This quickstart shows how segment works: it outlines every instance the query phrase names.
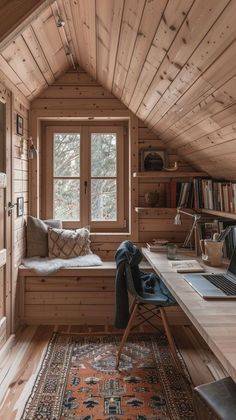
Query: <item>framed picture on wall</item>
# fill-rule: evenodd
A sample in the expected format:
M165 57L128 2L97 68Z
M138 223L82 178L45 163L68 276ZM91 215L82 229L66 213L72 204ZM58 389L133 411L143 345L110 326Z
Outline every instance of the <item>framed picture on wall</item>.
M152 149L151 148L147 149L142 149L141 152L141 161L140 170L143 171L161 171L166 165L166 154L165 150L156 149Z
M23 136L23 117L21 115L17 114L16 125L16 130L17 134Z

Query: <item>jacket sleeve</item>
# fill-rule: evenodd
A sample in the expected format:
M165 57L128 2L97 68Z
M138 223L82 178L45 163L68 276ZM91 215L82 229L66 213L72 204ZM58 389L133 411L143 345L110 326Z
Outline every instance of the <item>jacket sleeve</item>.
M116 294L116 298L115 321L115 327L121 329L125 328L127 325L129 318L129 303L127 287L126 283L125 270L125 262L123 262L119 264L119 265L116 272L116 281L115 286Z

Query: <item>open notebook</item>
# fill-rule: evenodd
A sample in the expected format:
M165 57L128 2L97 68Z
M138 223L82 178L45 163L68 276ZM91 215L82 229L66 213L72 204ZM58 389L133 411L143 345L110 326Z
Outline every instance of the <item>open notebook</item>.
M211 274L189 274L184 276L184 279L205 299L236 299L236 247L233 253L231 259L227 272L223 273Z

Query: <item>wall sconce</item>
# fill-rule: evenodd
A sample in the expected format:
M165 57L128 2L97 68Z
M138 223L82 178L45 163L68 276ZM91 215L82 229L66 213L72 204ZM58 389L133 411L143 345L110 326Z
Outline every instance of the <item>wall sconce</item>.
M191 239L195 228L197 224L197 222L201 217L202 216L196 213L190 213L183 210L179 207L177 207L177 213L174 220L174 224L176 225L180 225L182 224L181 215L182 214L189 216L190 216L193 218L193 222L189 232L186 237L182 246L182 247L187 248L191 248Z
M30 144L28 148L27 154L27 158L30 160L37 158L37 153L38 153L36 148L33 143L32 138L32 137L27 138L25 137L21 137L20 144L20 158L23 159L24 157L24 148L27 143L30 142Z
M38 152L33 143L32 138L32 137L29 138L30 144L28 151L28 159L31 160L37 158L37 156Z

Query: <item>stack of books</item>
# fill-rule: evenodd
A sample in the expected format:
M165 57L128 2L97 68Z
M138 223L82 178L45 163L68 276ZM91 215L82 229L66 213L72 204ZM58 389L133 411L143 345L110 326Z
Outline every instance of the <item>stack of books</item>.
M168 241L163 239L164 240L159 239L161 240L154 239L152 242L148 243L146 243L147 249L152 252L167 252L167 247Z

